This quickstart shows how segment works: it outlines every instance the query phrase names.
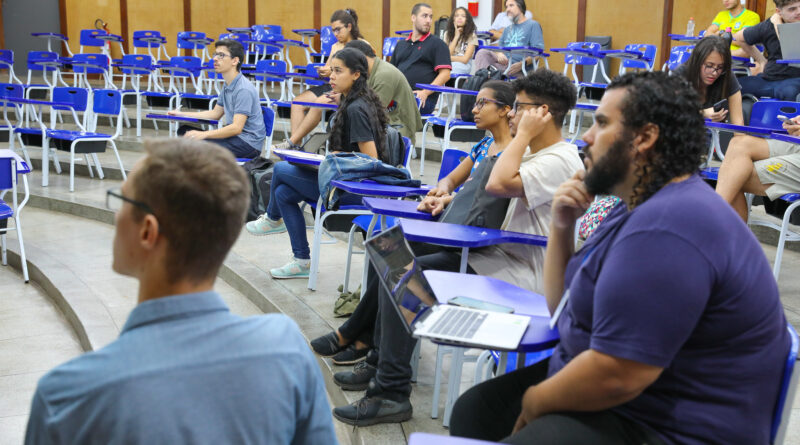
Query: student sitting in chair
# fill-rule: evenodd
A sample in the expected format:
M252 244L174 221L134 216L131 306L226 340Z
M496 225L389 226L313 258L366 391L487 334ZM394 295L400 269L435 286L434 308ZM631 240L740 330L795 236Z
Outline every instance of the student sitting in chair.
M335 10L330 19L330 25L337 42L332 45L328 58L324 66L317 68L319 76L325 78L330 76L331 72L333 56L351 41L361 41L369 45L367 41L363 39L358 26L358 17L355 10L351 9ZM321 120L322 110L318 108L308 107L302 105L292 104L290 114L291 136L273 148L280 149L299 149L304 137L310 133ZM311 88L296 96L293 101L306 102L332 103L331 96L335 95L329 83Z
M182 112L178 110L169 110L168 115L218 120L224 116L224 124L222 128L204 131L188 126L181 126L177 133L188 139L207 140L227 148L238 158L254 158L260 155L266 136L266 130L259 101L258 93L250 81L240 73L245 54L243 47L239 41L225 39L216 42L213 56L215 72L223 76L224 84L214 109L200 112Z
M505 0L507 15L513 23L504 30L498 43L499 47L531 47L544 48L544 40L541 25L536 21L526 17L526 5L524 0ZM513 55L510 60L504 52L487 49L482 49L477 53L475 63L476 71L485 68L491 65L501 71L508 69L507 74L511 75L521 72L523 63L529 63L520 55Z
M449 46L452 67L451 74L470 74L472 67L472 59L478 45L478 40L476 34L476 27L472 16L466 8L462 7L457 7L452 13L447 25L447 29L444 42Z
M744 5L738 0L722 0L722 4L725 9L719 12L713 20L711 25L706 30L706 36L716 35L720 32L730 28L732 33L736 33L745 28L757 25L761 21L758 13L746 9ZM738 57L749 57L745 50L731 42L730 49L732 55Z
M744 193L750 193L775 200L786 194L800 192L800 144L793 144L786 142L749 136L740 136L732 139L720 168L716 190L734 209L746 223L748 215L747 203ZM800 137L800 115L783 124L783 128L791 135Z
M333 92L341 94L343 99L334 121L329 140L331 152L358 152L389 163L385 136L388 119L379 98L367 85L368 67L366 58L360 51L346 47L332 56L330 82ZM270 270L271 277L278 279L308 278L310 269L310 252L304 216L299 204L306 200L317 201L320 195L317 171L306 169L283 161L277 163L274 168L267 212L254 221L247 223L246 230L254 235L271 235L288 231L292 247L293 259L284 266ZM345 195L342 199L343 204L360 204L362 197Z
M434 187L419 205L419 210L438 215L454 199L452 193L468 179L483 160L498 154L511 142L509 115L515 98L514 91L510 83L499 81L489 81L482 85L472 110L477 128L490 131L491 135L486 137L476 144L460 164ZM354 364L364 360L370 347L374 345L372 337L377 316L378 302L376 297L377 277L373 274L369 274L368 278L376 281L368 281L365 297L361 299L352 315L340 328L311 342L313 350L323 356L331 356L334 363L340 365ZM367 381L361 383L366 386ZM341 382L335 378L336 383Z
M501 229L538 235L547 235L552 196L559 184L583 169L576 147L564 141L561 134L563 119L576 100L575 86L561 74L546 70L541 70L515 82L516 99L510 113L513 138L492 167L485 190L491 195L510 200ZM340 385L367 389L365 397L353 404L335 408L334 417L343 422L358 426L409 420L413 412L409 399L411 389L411 357L415 341L406 331L401 320L392 308L389 294L378 287L377 277L368 282L364 298L378 298L379 316L375 329L375 342L378 346L377 363L369 358L352 372L336 374L335 381ZM491 276L530 290L542 292L541 271L545 251L541 247L517 244L501 244L470 253L468 272ZM460 266L460 253L428 245L429 254L416 258L422 269L458 271ZM416 255L424 253L417 249Z
M698 94L682 79L657 71L618 76L608 87L597 110L593 127L585 134L587 168L560 186L553 197L544 272L544 294L561 338L551 358L482 383L463 394L453 408L450 426L451 435L515 444L642 444L769 443L771 422L790 345L786 321L774 278L762 249L751 232L697 174L706 146L704 119L697 111ZM578 252L574 252L575 223L599 194L612 194L623 199Z

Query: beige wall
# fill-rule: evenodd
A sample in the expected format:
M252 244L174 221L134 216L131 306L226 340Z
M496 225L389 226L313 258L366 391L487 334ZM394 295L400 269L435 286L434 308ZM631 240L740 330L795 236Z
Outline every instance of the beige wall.
M663 19L663 0L613 0L614 11L609 11L609 2L605 0L588 0L586 15L586 35L610 35L612 39L612 49L622 49L628 44L653 44L658 46L660 51L662 23ZM619 71L619 60L613 60L608 74L612 77Z
M225 0L225 7L220 7L220 2L217 0L192 0L191 17L191 28L186 31L205 32L208 37L216 40L221 33L227 32L227 27L245 27L249 26L248 19L248 0ZM182 23L183 12L181 9L181 21Z
M330 24L329 20L333 12L340 9L350 8L355 10L359 19L359 28L363 37L377 50L380 50L383 36L382 29L383 6L381 0L321 0L321 26L326 26Z
M166 49L170 57L177 55L176 42L177 33L184 30L183 2L179 1L149 0L129 0L128 5L128 27L129 33L127 37L128 41L132 42L133 31L148 30L157 30L167 39ZM133 51L133 45L129 44L130 50Z
M292 29L309 29L314 28L313 0L292 0L288 1L268 0L261 0L256 2L255 20L257 24L281 24L284 36L289 39L300 40L300 36L292 32ZM305 52L298 48L290 48L290 56L293 63L298 64L305 64ZM330 18L322 16L322 21L321 26L330 25L326 21ZM314 49L318 51L319 47L316 43Z
M108 24L110 33L121 34L121 18L119 4L118 0L65 0L66 4L66 13L68 28L68 37L71 50L75 53L79 52L80 44L80 31L83 29L95 29L94 22L96 18L100 18ZM118 45L114 44L112 47L112 56L119 57L119 52ZM86 47L83 52L100 52L99 48Z
M543 30L545 46L548 50L552 48L562 48L577 39L578 0L563 0L556 2L544 0L534 0L526 2L527 8L532 12L534 19L539 22ZM556 54L552 54L548 62L551 69L560 72L564 69L563 56Z

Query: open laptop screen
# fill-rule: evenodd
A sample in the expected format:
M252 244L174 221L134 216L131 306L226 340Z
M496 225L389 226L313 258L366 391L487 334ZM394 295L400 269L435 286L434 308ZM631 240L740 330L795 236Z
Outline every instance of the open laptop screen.
M401 314L409 329L413 321L425 309L437 303L436 299L415 258L409 246L404 237L401 227L398 225L366 241L365 245L368 257L379 276L380 280Z

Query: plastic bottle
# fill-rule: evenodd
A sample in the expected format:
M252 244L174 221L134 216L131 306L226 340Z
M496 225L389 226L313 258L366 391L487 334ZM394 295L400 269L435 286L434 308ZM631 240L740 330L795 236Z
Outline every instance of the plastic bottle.
M694 36L695 26L695 22L692 16L690 18L687 24L686 35L687 36Z

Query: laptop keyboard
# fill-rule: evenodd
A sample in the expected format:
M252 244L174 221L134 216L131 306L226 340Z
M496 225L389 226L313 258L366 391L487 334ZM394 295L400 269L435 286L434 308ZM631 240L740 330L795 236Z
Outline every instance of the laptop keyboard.
M475 334L486 318L487 314L469 310L459 309L452 306L449 306L443 315L434 325L431 329L430 333L436 335L443 335L467 339L471 339Z

